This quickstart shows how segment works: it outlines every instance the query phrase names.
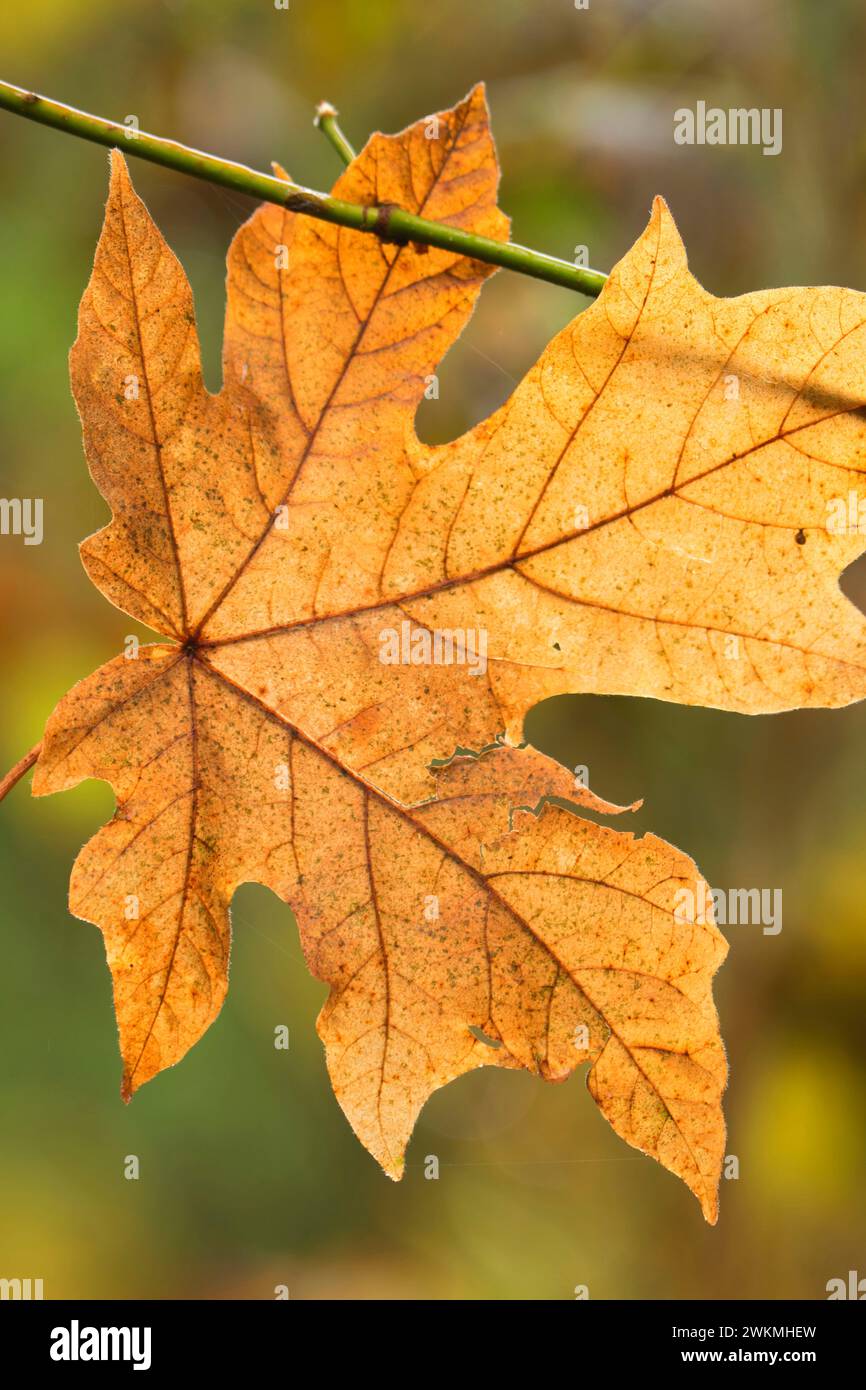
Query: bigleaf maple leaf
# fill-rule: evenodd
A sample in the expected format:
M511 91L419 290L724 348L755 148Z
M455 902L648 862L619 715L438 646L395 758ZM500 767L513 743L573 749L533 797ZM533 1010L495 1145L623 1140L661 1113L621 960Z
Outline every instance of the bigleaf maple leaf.
M103 930L114 986L126 1095L182 1056L216 1017L227 988L230 898L239 882L261 881L294 907L309 967L332 988L319 1022L335 1092L360 1139L394 1177L419 1110L432 1090L479 1064L524 1067L555 1080L588 1060L590 1091L618 1133L683 1177L714 1221L724 1140L720 1103L727 1074L710 984L726 947L715 926L683 915L680 889L700 884L694 863L666 843L597 825L550 798L613 812L548 758L517 744L528 707L562 690L629 693L753 712L844 703L866 694L864 620L838 590L838 573L864 548L861 536L827 531L826 505L859 479L864 425L850 402L866 397L863 296L840 290L777 290L720 302L690 277L682 244L663 202L596 302L557 337L501 410L455 443L433 449L418 442L412 420L428 379L466 321L489 268L438 249L396 245L263 206L238 233L229 252L223 390L214 397L203 388L190 286L113 154L110 198L70 365L90 469L114 516L80 548L90 578L111 601L170 640L114 660L69 692L51 717L33 782L38 795L101 776L115 788L117 813L78 855L69 906ZM393 137L374 136L334 187L336 196L370 205L394 205L500 239L508 224L496 207L497 167L481 88L455 108ZM480 757L451 757L457 747L487 748Z

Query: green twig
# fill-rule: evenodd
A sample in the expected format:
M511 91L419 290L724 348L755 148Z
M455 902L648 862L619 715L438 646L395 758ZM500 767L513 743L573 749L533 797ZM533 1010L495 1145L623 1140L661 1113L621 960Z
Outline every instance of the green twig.
M592 297L599 295L607 276L512 243L503 243L414 215L399 208L367 207L345 202L201 151L80 111L11 84L0 82L0 107L40 123L126 153L318 219L379 236L383 240L403 244L411 242L430 245L575 290Z
M317 105L314 121L314 125L324 133L345 165L349 164L356 157L356 153L339 125L337 120L338 112L334 106L327 101L323 101Z

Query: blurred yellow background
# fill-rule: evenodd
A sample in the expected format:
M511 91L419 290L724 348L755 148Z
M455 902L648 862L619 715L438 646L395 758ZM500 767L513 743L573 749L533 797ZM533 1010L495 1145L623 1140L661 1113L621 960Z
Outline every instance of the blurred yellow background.
M827 1279L866 1269L866 1026L866 707L753 719L626 699L561 698L533 711L527 737L568 765L588 764L594 790L617 801L646 798L636 821L691 853L712 885L782 888L785 912L779 936L736 925L716 992L731 1064L728 1150L739 1157L740 1179L723 1183L720 1224L709 1230L684 1185L619 1142L593 1107L580 1072L562 1087L494 1069L466 1077L431 1099L415 1134L403 1183L392 1185L355 1140L332 1096L313 1023L325 991L307 976L290 912L263 889L245 887L236 898L231 994L219 1020L188 1058L123 1107L109 983L99 932L68 917L65 889L73 856L113 806L103 783L37 803L22 783L0 807L0 1112L0 1276L44 1278L46 1297L270 1298L279 1283L295 1298L571 1298L582 1283L594 1298L824 1298ZM594 0L582 11L570 0L437 0L290 0L158 0L123 7L105 0L29 0L0 8L0 76L70 103L265 168L275 158L311 187L327 187L339 171L334 153L310 123L315 102L330 98L354 143L451 104L485 78L503 170L502 201L517 240L569 259L586 244L591 265L607 270L642 230L654 192L667 196L701 281L718 295L795 282L866 286L866 87L861 79L866 17L857 0ZM107 516L86 472L65 363L107 193L107 152L0 113L0 453L3 495L45 498L45 544L0 538L1 770L39 739L44 719L66 688L119 650L132 625L87 583L75 546ZM440 401L424 403L419 428L427 439L447 439L496 407L551 337L585 302L570 292L502 272L486 287L478 313L442 369ZM241 197L138 163L132 177L193 282L209 387L218 387L225 247L250 208ZM784 151L674 145L673 111L697 102L783 109ZM846 575L846 592L866 599L866 569ZM275 1025L290 1027L290 1051L274 1051ZM440 1157L440 1180L424 1179L425 1155ZM127 1154L139 1155L141 1179L124 1180Z

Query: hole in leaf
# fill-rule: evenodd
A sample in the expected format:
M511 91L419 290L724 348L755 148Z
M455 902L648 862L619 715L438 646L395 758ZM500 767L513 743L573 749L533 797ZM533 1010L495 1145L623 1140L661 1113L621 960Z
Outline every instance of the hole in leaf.
M485 1034L481 1028L475 1025L469 1025L469 1030L477 1040L492 1048L499 1049L502 1045L501 1040L494 1039Z

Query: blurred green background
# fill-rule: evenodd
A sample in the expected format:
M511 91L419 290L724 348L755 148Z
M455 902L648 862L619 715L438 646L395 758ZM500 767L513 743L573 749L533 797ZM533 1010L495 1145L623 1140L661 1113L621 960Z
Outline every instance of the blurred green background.
M535 709L527 724L530 740L568 764L588 764L594 789L615 800L647 799L638 821L694 855L710 883L784 889L782 934L735 926L716 992L731 1064L728 1151L739 1156L740 1179L723 1183L720 1225L711 1231L680 1182L619 1142L593 1107L580 1073L560 1087L492 1069L464 1078L430 1100L415 1135L403 1184L391 1184L357 1143L331 1095L314 1023L324 990L307 976L290 912L264 890L246 886L235 899L232 989L220 1019L184 1062L123 1107L108 975L98 931L68 917L65 888L73 856L113 806L103 783L37 802L22 783L0 808L0 1112L0 1277L43 1277L46 1297L269 1298L284 1283L293 1298L570 1298L579 1283L595 1298L824 1298L827 1279L866 1269L866 1091L864 997L866 982L866 707L755 719L625 699L562 698ZM480 78L487 80L514 238L568 259L585 243L592 265L607 270L642 230L654 192L667 195L702 283L720 295L787 283L838 283L866 289L865 15L858 0L594 0L582 11L569 0L437 0L290 0L157 0L120 7L109 0L29 0L0 8L2 76L60 99L265 168L273 158L315 188L337 176L336 156L310 122L315 102L331 99L356 145L374 128L392 130L457 100ZM106 508L87 477L65 364L106 196L107 153L0 112L0 464L3 495L45 498L45 544L0 538L1 765L4 770L38 739L45 717L68 686L119 650L132 625L87 584L76 542L105 522ZM443 440L489 412L584 301L563 290L500 272L442 372L441 397L420 412L424 437ZM250 209L242 198L139 163L133 179L193 280L209 386L218 386L225 246ZM673 110L696 102L784 109L784 152L673 145ZM866 571L854 566L843 583L864 604ZM123 1179L125 1155L140 1156L140 1181ZM274 1051L273 1028L290 1027L290 1051ZM425 1155L439 1155L440 1181L424 1180Z

